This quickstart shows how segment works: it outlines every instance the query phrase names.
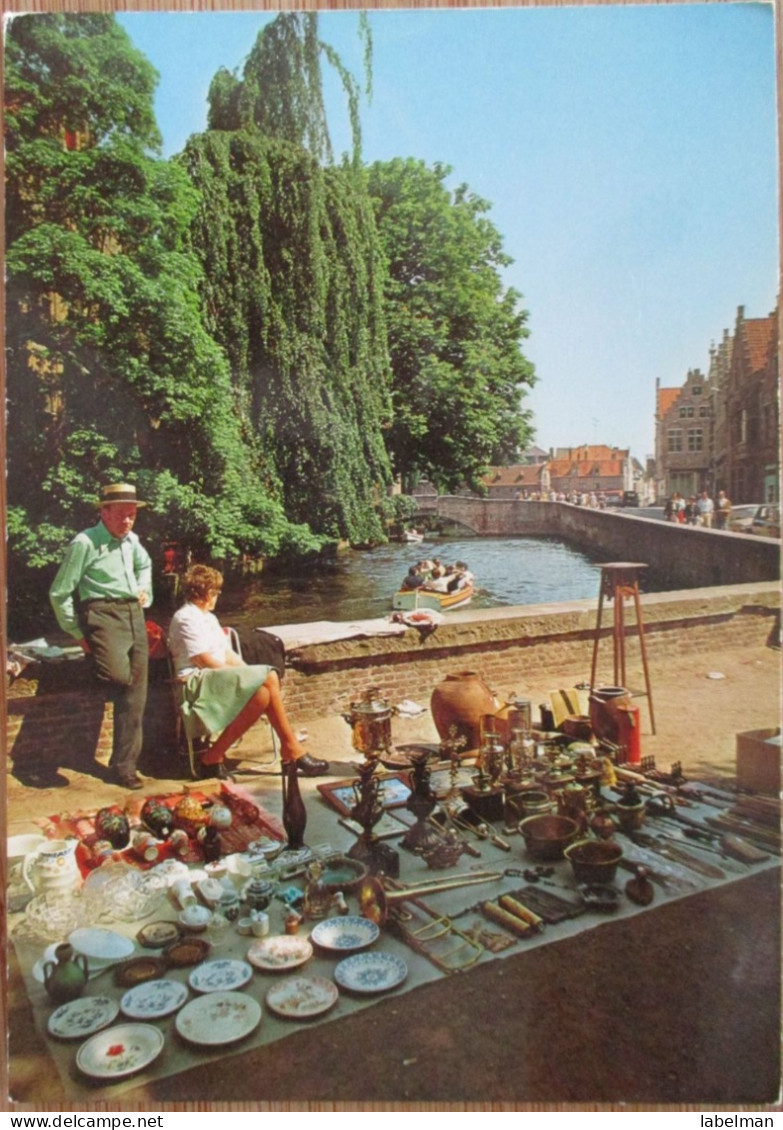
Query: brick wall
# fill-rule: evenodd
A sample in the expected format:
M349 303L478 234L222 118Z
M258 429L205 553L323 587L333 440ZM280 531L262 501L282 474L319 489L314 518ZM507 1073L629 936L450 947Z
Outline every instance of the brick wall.
M377 687L380 695L395 702L407 697L426 705L433 688L449 673L476 669L498 692L522 691L542 675L589 678L597 602L577 601L567 603L451 613L436 632L422 639L414 628L399 636L341 641L303 648L290 656L284 691L288 710L298 724L345 711L369 687ZM32 664L8 687L8 751L14 764L46 764L85 769L96 759L107 761L111 746L111 708L100 686L88 678L83 663L77 661L60 664ZM722 588L700 589L646 595L642 602L648 656L652 670L668 656L763 645L779 638L780 591L778 585L748 584ZM174 712L164 664L152 664L142 764L160 766L175 754ZM611 606L604 611L603 636L599 651L599 682L612 681ZM636 664L639 650L630 605L625 618L630 630L627 652L629 666Z

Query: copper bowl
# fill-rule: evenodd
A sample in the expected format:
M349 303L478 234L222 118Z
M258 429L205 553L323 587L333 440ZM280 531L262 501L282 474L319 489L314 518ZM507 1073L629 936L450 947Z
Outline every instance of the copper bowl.
M569 817L554 815L535 815L522 820L518 827L524 837L528 854L534 859L543 860L556 860L562 858L565 849L575 838L579 832L579 825Z
M612 884L618 865L623 853L621 846L613 841L583 839L568 845L563 854L570 863L577 883L592 884Z

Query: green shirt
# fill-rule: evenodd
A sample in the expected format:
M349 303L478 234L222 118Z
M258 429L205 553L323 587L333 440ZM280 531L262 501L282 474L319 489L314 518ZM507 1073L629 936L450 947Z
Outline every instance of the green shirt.
M98 599L129 599L137 597L140 592L146 592L148 596L143 606L148 607L152 598L152 572L151 559L135 534L131 532L121 539L113 537L100 521L96 526L78 534L70 544L49 592L50 600L59 625L64 631L78 639L84 638L75 608L74 593L83 601Z

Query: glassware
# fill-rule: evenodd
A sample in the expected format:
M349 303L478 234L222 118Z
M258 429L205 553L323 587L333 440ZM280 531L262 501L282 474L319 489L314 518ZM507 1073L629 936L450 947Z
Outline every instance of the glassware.
M323 866L319 861L315 861L306 869L306 883L303 907L305 915L308 919L318 919L327 917L331 906L332 896L323 879Z

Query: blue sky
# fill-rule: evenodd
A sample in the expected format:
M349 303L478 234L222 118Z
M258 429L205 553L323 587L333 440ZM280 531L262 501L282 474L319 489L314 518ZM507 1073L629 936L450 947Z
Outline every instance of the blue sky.
M744 305L747 317L763 317L775 307L778 286L777 169L773 7L767 4L702 3L579 7L373 11L374 96L362 111L364 160L411 156L453 167L452 184L463 182L493 205L489 214L514 262L504 280L523 294L530 332L524 351L535 364L539 381L526 403L535 411L536 442L545 447L601 442L629 447L639 460L653 452L655 383L681 385L689 368L708 368L710 344L734 325L737 306ZM208 85L219 66L240 70L258 32L273 16L262 12L149 12L118 14L119 21L161 74L155 105L167 156L180 150L190 134L205 128ZM357 76L362 72L356 12L321 12L321 32ZM327 82L330 125L336 152L349 148L348 120L337 83Z

